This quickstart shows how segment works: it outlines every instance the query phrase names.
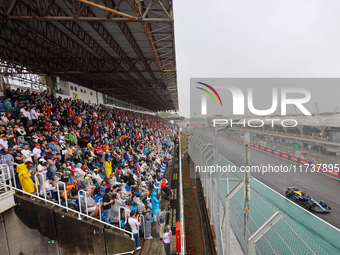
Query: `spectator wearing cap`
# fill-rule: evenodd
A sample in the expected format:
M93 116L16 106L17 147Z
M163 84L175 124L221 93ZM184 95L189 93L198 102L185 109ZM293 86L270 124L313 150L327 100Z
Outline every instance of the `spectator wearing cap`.
M111 157L107 157L107 159L104 164L105 165L105 169L106 177L109 178L112 172L112 164Z
M93 185L91 178L92 176L91 174L87 174L84 178L84 181L80 183L79 188L79 189L83 189L89 191L91 196L94 194L94 191L96 187L97 186Z
M51 153L54 157L58 152L58 149L56 144L58 144L58 140L52 140L48 145L49 149L50 147L52 151L51 152Z
M20 164L24 163L24 159L26 158L25 154L24 156L21 151L22 151L21 147L17 145L13 146L14 153L13 154L13 155L15 163Z
M82 152L83 151L80 150L76 151L74 156L73 158L73 162L76 164L81 163L83 161Z
M44 181L45 182L47 179L48 165L45 159L44 158L40 158L38 162L37 171L37 172L42 174L42 176L40 175L38 175L40 184L39 185L40 189L42 186Z
M73 197L72 196L72 192L71 192L73 185L66 185L66 189L62 194L62 200L65 204L67 198L68 206L72 206L77 212L79 210L78 203L77 204L78 199Z
M109 223L110 221L111 210L111 206L114 202L114 200L110 197L110 193L111 189L110 188L106 188L105 191L105 193L103 197L103 211L104 217L103 217L105 222Z
M69 140L71 145L74 145L76 142L75 134L74 131L70 131L72 132L68 133Z
M34 148L32 152L33 152L34 157L36 161L41 157L41 151L42 153L41 149L41 145L40 143L36 143Z
M92 176L92 177L95 181L95 182L98 186L101 182L102 183L103 180L101 176L100 175L100 169L96 168L92 171L94 172L91 172Z

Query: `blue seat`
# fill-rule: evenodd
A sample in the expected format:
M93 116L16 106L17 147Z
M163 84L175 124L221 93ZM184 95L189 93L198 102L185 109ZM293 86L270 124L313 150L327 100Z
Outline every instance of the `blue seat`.
M98 162L94 164L96 167L102 167L103 165L104 164Z
M121 220L121 226L123 229L125 225L125 221L123 220Z
M132 187L131 187L127 184L126 183L125 189L127 192L131 191Z
M131 211L135 212L137 209L137 205L132 205L131 207Z
M96 203L100 202L98 201L104 197L98 194L96 194L93 198Z

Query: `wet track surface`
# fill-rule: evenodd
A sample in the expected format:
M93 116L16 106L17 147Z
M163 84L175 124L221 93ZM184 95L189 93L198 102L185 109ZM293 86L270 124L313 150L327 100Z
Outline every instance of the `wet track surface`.
M296 171L271 173L251 173L251 175L284 196L288 186L294 186L305 192L313 197L318 201L323 200L333 209L329 214L312 213L336 227L340 229L340 181L332 178L321 173L316 173L309 170L306 173L306 168L303 166L300 172L299 165L293 163L258 150L252 147L251 152L250 165L255 166L265 165L280 166L280 165L290 167L293 169L293 165L296 165ZM219 153L234 164L240 167L244 165L244 147L241 143L219 136ZM202 133L202 135L211 137L211 133Z

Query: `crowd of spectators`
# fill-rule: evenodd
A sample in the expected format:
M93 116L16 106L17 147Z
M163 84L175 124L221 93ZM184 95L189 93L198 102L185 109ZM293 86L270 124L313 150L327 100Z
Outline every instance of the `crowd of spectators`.
M65 205L67 200L68 207L99 217L100 210L103 221L119 226L129 225L134 235L141 224L145 224L145 238L152 238L150 225L152 221L157 221L164 229L164 218L169 202L164 203L165 208L158 207L162 197L169 201L171 190L168 181L164 179L160 170L162 165L169 165L177 145L178 135L176 126L156 116L144 114L102 105L88 104L80 100L74 100L57 98L47 93L7 89L0 107L0 150L1 158L0 163L7 164L14 170L16 183L18 187L29 193L37 192L36 185L40 195L56 202L60 201ZM121 207L125 207L125 215L119 218ZM143 215L144 222L140 222L138 215ZM140 249L137 239L136 248ZM157 182L159 189L154 188Z

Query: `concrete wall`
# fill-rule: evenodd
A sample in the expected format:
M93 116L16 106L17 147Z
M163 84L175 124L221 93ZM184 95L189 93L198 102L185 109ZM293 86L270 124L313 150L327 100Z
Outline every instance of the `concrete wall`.
M7 238L8 249L10 254L30 255L31 254L41 255L45 254L58 255L58 248L56 243L52 244L48 244L48 240L55 240L56 238L54 227L53 212L53 208L49 208L41 205L36 205L29 201L21 199L16 199L17 206L3 213L3 225Z
M98 101L97 99L97 104L104 104L104 102L103 93L99 92L97 92L97 97Z
M80 86L71 82L66 81L62 81L59 85L60 89L62 90L62 94L57 94L57 96L61 96L64 100L64 98L69 98L73 99L73 95L76 94L78 97L78 99L82 100L87 103L93 103L98 104L103 103L103 98L102 93L98 93L98 99L97 96L96 91L91 89Z
M38 255L43 254L66 254L112 254L134 250L135 245L134 241L120 232L103 229L103 224L86 220L78 220L76 215L68 213L56 206L51 206L40 201L33 201L26 197L22 196L16 195L16 205L15 207L0 214L0 255L5 254L31 255L32 254Z

